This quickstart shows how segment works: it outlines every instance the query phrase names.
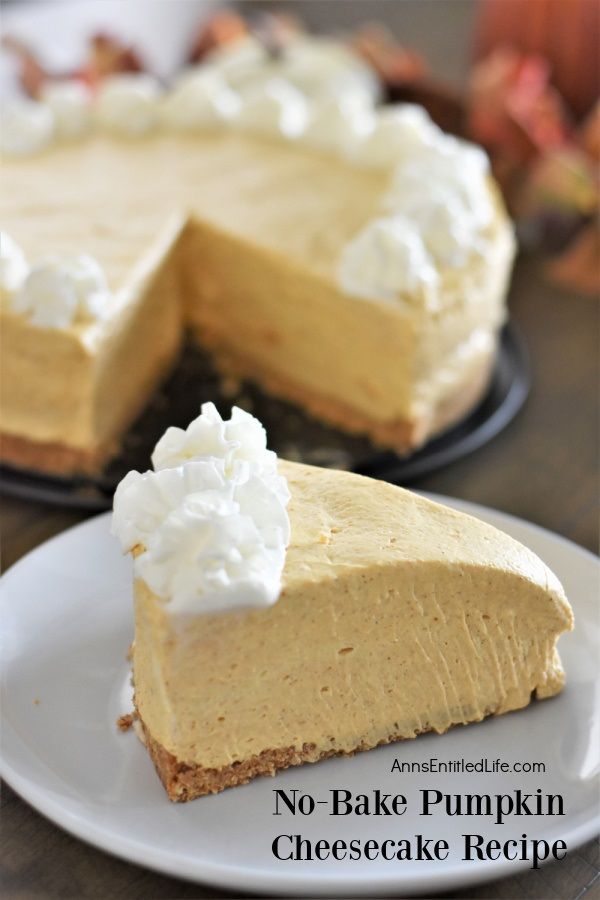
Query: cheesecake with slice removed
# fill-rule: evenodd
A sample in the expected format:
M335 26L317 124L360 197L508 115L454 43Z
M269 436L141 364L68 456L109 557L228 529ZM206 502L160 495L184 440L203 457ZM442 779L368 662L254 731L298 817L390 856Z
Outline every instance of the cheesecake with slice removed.
M423 111L409 105L360 111L367 131L362 137L354 133L355 110L333 104L329 115L316 105L302 130L290 136L283 126L302 99L278 84L241 102L238 120L183 132L168 122L134 139L102 126L104 118L79 141L57 141L36 155L5 160L0 205L0 337L1 347L0 458L9 464L62 475L100 471L120 445L126 431L178 357L177 349L185 330L223 372L256 383L271 395L293 402L318 419L407 454L466 415L485 393L494 364L514 250L514 234L482 150L440 132ZM146 110L147 75L138 86L133 75L118 90ZM336 149L325 149L333 127ZM82 258L97 275L82 274ZM168 109L179 93L162 98Z
M558 580L532 552L495 528L395 486L348 473L280 461L266 451L264 434L256 420L236 409L231 422L222 422L213 406L205 405L201 416L185 431L169 429L153 456L155 471L129 474L116 493L113 527L123 546L135 556L135 640L133 658L136 708L151 756L171 800L186 801L292 766L449 728L526 707L533 698L548 698L562 690L564 675L555 645L560 634L572 628L572 611Z

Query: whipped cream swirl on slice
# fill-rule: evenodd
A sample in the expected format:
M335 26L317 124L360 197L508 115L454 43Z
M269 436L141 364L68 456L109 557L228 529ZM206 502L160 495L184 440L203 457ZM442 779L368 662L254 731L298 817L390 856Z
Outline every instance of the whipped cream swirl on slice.
M91 97L89 89L82 82L74 80L52 81L45 85L42 90L41 99L50 109L54 117L56 137L66 139L75 139L83 137L89 131L91 124Z
M117 134L135 137L147 134L157 126L159 119L159 102L161 94L160 84L151 76L143 73L129 73L110 76L101 84L96 100L95 114L97 122L106 129Z
M29 269L25 255L22 249L6 231L0 231L0 293L11 295L21 287L28 273Z
M203 404L201 416L187 429L156 446L160 458L167 444L179 443L183 464L144 473L130 472L120 484L115 494L112 528L124 551L138 550L134 563L136 574L164 602L169 613L180 615L195 615L237 608L270 606L278 599L290 528L286 507L290 497L286 480L276 472L276 457L264 445L264 430L258 421L234 408L231 420L223 423L213 404ZM192 458L188 455L195 450L202 454ZM175 461L177 456L166 455L168 460Z
M45 328L65 329L77 321L88 321L103 318L108 309L110 296L105 275L97 261L90 256L82 254L73 256L49 255L33 264L20 289L11 296L10 304L13 311L26 316L32 324Z
M232 125L238 129L268 136L277 136L293 139L303 132L307 118L307 105L304 96L287 82L281 79L273 79L243 94L239 110L232 120Z
M10 156L28 156L40 151L49 145L54 135L55 124L53 112L44 104L24 99L10 101L5 104L0 117L0 148L3 155Z
M339 284L345 292L353 296L399 302L403 295L414 302L415 294L419 296L427 306L435 305L435 292L440 279L424 244L421 235L410 220L400 215L373 220L343 249L338 270Z
M215 128L221 126L235 115L239 107L239 99L229 87L224 79L218 72L199 67L189 71L180 77L164 100L161 110L161 119L166 126L176 131L196 131Z
M277 455L272 451L268 450L266 432L261 422L249 413L237 407L233 407L230 420L223 420L213 402L202 403L200 415L189 424L187 428L169 427L157 443L152 456L152 463L155 470L178 466L192 459L210 457L223 460L226 472L230 472L235 461L244 461L263 472L275 473L277 469Z

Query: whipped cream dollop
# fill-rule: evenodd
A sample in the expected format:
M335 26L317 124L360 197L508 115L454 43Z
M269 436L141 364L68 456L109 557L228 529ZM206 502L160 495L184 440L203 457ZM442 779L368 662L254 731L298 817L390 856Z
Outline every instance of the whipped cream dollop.
M60 255L56 254L44 257L32 265L21 287L9 298L12 311L26 316L31 323L40 327L62 329L67 328L77 321L87 321L100 319L107 313L110 297L105 274L96 260L89 255Z
M473 254L484 254L488 246L487 230L494 218L493 202L489 186L489 164L486 154L478 147L445 134L434 125L424 111L411 105L401 105L377 112L374 127L359 146L355 160L363 165L393 169L390 187L381 204L386 215L369 223L343 251L338 268L338 283L343 290L355 296L389 300L413 293L431 310L437 307L441 268L458 268L466 264Z
M337 40L306 35L290 39L276 54L270 53L263 43L253 36L246 36L230 44L226 44L208 54L205 61L207 66L219 72L233 89L242 93L255 88L275 78L280 78L289 82L309 100L326 98L359 97L372 103L378 99L380 92L379 81L374 71L353 50Z
M27 276L29 269L24 251L6 231L0 231L0 293L11 295L21 287Z
M190 423L187 428L169 427L156 445L152 457L152 463L155 470L178 466L194 458L214 457L223 460L226 472L231 471L234 461L244 461L264 472L275 473L277 468L277 457L275 453L267 449L267 438L265 429L258 419L238 407L233 407L230 420L223 420L214 403L203 403L199 416Z
M371 118L370 127L363 140L356 150L355 157L356 162L367 167L376 168L391 169L404 159L420 152L425 148L432 146L442 133L422 107L409 103L394 105L377 110Z
M210 52L205 58L203 64L220 75L230 87L237 91L243 91L262 81L276 77L279 71L271 56L262 42L252 35L248 35L233 42L224 44Z
M166 95L161 108L161 120L165 126L177 131L193 131L211 129L222 125L234 116L239 107L239 98L228 86L224 78L217 71L205 70L199 66L180 77L170 92Z
M281 79L273 79L242 95L240 107L232 120L232 125L238 129L268 136L278 136L290 139L298 137L304 130L308 113L306 101L302 94L287 82Z
M96 100L95 111L96 120L101 126L114 133L134 137L145 135L154 130L159 120L159 104L162 91L157 80L145 73L127 73L108 77L100 86Z
M28 156L40 151L49 145L54 136L55 124L54 116L50 108L45 104L25 99L7 101L3 106L0 118L0 148L3 155L10 156Z
M186 430L170 429L154 450L153 462L161 468L143 473L129 472L115 492L112 528L124 551L138 550L134 563L136 575L165 602L169 614L194 615L237 608L270 606L278 600L287 545L290 537L290 524L286 509L290 495L285 478L278 474L276 455L267 450L263 426L250 415L234 407L230 421L223 421L213 404L203 404L201 414Z
M343 290L356 297L375 298L387 301L399 301L404 294L413 299L415 291L428 307L435 304L435 290L439 281L439 275L428 253L421 236L412 221L400 215L371 220L343 250L338 269L338 279Z
M345 97L330 97L315 101L310 106L306 124L299 137L301 143L323 152L350 158L354 156L357 147L364 139L371 127L372 112L370 106L359 96L349 96Z
M441 133L439 137L429 146L399 162L394 172L391 187L384 201L384 208L410 218L418 228L429 251L438 264L456 267L463 265L472 253L484 252L487 244L483 233L493 220L493 204L488 183L489 163L486 155L480 148Z
M90 92L86 85L79 81L73 80L47 82L42 89L41 98L51 111L54 117L55 131L56 136L63 139L75 139L83 137L89 130L91 123L91 97Z
M373 69L350 48L337 40L323 37L303 36L291 41L281 55L281 75L285 78L310 99L341 98L371 103L377 102L380 92L379 81Z

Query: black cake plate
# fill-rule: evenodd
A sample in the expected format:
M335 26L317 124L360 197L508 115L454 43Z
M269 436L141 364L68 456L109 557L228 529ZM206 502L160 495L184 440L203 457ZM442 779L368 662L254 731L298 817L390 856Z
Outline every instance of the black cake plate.
M231 385L223 382L206 354L191 345L185 348L179 365L126 436L121 454L97 477L51 477L7 466L0 466L0 491L8 495L96 512L110 508L115 487L130 468L143 471L149 468L151 451L168 425L186 426L198 413L201 402L212 400L227 418L232 404L243 407L258 417L266 427L270 445L281 457L317 465L346 469L399 484L405 484L434 471L474 451L497 435L514 417L523 405L530 388L530 370L526 349L514 324L510 323L503 328L498 358L488 391L476 409L460 422L411 455L404 457L374 447L367 439L349 436L318 422L290 404L272 398L251 384Z

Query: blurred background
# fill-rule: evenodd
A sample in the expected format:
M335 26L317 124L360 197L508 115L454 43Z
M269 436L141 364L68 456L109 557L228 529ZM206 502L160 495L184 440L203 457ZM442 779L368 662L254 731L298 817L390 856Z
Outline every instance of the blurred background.
M438 0L370 0L367 4L362 0L310 0L282 3L247 0L227 4L208 0L132 0L4 0L4 26L31 40L49 60L71 62L75 52L81 59L90 29L116 28L123 38L135 42L164 74L175 68L189 46L192 30L218 8L235 8L244 13L287 11L300 15L309 30L337 32L355 27L369 20L385 22L394 32L402 33L404 40L432 58L439 56L443 73L460 83L466 73L465 64L469 54L470 37L478 0L452 0L452 18L450 33L446 27L430 28L435 5L440 7ZM165 25L168 26L168 47L164 45ZM441 8L434 14L441 19Z

